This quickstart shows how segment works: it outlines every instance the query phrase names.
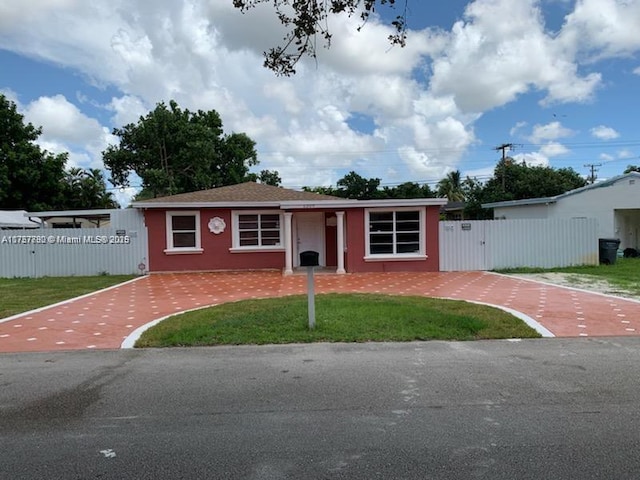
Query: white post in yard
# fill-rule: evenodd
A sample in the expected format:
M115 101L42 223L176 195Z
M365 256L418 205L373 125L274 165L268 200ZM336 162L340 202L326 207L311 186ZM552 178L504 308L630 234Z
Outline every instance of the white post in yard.
M344 211L336 211L337 223L337 267L336 274L345 274L346 272L344 266Z
M308 291L308 319L309 329L312 330L315 328L315 296L313 266L307 266L307 275L308 283L307 287Z

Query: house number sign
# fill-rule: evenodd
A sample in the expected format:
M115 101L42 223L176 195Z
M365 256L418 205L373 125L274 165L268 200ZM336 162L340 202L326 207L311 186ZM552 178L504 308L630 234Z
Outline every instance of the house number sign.
M211 218L208 224L209 231L215 234L219 234L225 231L226 225L225 221L222 218L218 217L215 217Z

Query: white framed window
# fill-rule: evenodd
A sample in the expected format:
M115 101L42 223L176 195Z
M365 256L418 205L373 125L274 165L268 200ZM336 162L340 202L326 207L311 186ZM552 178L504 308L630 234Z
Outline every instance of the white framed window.
M166 211L166 233L167 237L165 253L173 254L184 253L202 253L201 243L200 222L200 211Z
M283 220L281 211L232 211L233 225L233 245L232 250L239 250L243 251L252 250L283 250Z
M408 259L426 259L425 238L425 208L408 208L380 209L365 209L365 241L366 245L365 260Z

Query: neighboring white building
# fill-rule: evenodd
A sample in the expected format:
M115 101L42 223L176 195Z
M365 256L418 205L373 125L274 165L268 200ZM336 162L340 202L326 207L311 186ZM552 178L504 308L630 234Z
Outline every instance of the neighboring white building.
M0 210L0 230L16 230L40 228L42 222L40 218L33 218L29 217L27 212L23 210L14 210L10 211L4 210Z
M617 238L621 240L620 249L631 248L640 249L640 172L632 172L551 197L508 201L483 204L482 208L494 208L494 219L534 219L595 218L598 223L598 238Z

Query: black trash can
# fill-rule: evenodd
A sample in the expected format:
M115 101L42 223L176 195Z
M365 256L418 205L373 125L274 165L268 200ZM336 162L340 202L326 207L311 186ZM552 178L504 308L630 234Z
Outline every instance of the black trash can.
M319 266L319 252L311 251L304 251L300 253L300 266Z
M617 253L620 243L620 239L610 239L601 238L599 241L599 262L602 264L607 264L611 265L616 263Z

